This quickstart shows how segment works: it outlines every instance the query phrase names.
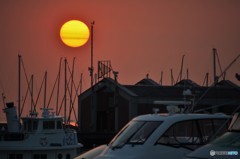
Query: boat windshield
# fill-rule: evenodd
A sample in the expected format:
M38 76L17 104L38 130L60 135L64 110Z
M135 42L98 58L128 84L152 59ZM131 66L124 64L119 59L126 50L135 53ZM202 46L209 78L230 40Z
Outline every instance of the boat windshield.
M239 149L240 145L240 137L239 132L226 132L225 134L220 137L216 139L213 142L209 143L215 146L222 147L237 148Z
M113 149L122 147L126 144L144 144L145 142L148 138L157 128L162 122L163 121L131 121L120 131L110 143L110 147L114 148Z

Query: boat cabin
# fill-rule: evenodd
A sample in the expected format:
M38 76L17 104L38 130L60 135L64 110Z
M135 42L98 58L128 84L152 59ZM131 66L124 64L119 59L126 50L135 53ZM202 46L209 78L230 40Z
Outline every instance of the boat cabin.
M47 117L36 118L28 117L24 117L26 118L22 118L23 124L23 128L24 132L31 132L52 131L56 131L63 130L63 118L61 117L53 117L55 118Z

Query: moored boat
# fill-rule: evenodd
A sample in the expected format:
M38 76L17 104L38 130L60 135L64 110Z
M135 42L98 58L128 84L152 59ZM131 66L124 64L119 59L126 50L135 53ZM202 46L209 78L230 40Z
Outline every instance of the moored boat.
M187 154L191 152L197 148L209 142L212 138L220 135L226 131L228 122L230 118L229 116L222 114L188 114L180 113L178 114L154 114L142 115L135 118L130 121L113 139L104 149L100 154L95 156L91 156L91 158L98 159L123 159L121 158L130 159L143 159L150 158L152 159L157 158L178 159L182 158ZM81 159L86 156L82 155L75 159ZM94 150L92 153L95 154ZM89 154L86 155L90 156Z
M17 116L16 110L13 103L8 103L5 109L3 109L6 114L7 124L7 129L1 129L0 134L0 153L1 159L72 159L77 155L79 150L82 146L82 144L78 143L76 131L70 128L66 128L63 122L63 117L57 116L47 108L42 108L42 116L38 117L37 113L31 113L29 116L21 118L21 125Z

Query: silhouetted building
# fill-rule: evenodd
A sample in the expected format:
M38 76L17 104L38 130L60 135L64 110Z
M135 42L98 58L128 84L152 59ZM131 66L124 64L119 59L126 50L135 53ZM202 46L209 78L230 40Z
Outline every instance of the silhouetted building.
M79 111L78 118L80 122L79 127L80 137L85 139L90 138L92 139L102 133L106 138L106 134L113 134L117 132L130 120L136 116L143 114L153 113L153 108L158 108L161 114L167 112L166 108L172 101L179 102L183 110L186 107L192 107L194 104L194 111L201 112L219 113L220 112L230 114L237 109L240 104L240 87L229 81L225 80L218 83L213 87L203 87L190 80L183 80L172 86L162 86L151 79L146 78L138 82L134 85L122 85L110 78L105 78L93 86L93 89L88 89L79 96L79 105L78 109ZM98 140L94 139L95 143ZM93 104L90 104L92 100ZM94 113L93 110L97 110Z

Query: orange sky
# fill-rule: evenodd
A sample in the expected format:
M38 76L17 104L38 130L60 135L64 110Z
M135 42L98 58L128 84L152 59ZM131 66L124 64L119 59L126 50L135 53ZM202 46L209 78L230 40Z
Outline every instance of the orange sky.
M17 101L17 56L20 50L29 75L35 73L36 83L38 88L46 69L49 73L49 81L50 85L54 82L57 72L60 57L67 57L70 62L76 56L76 74L83 73L83 89L88 88L90 83L88 68L90 65L90 41L85 46L78 48L69 48L62 43L59 36L59 31L62 24L68 20L73 19L81 20L90 26L91 22L95 20L94 31L94 61L96 65L98 60L111 60L113 68L119 72L119 82L125 84L133 84L144 78L148 72L150 77L158 82L160 78L160 72L163 71L163 85L170 85L170 69L173 69L175 80L180 69L181 57L185 54L184 72L183 77L186 77L186 68L189 68L189 75L192 80L202 85L206 72L210 72L210 79L212 82L212 47L217 48L223 69L240 53L240 0L210 0L206 1L180 0L123 0L119 1L107 0L57 0L43 0L39 1L25 0L18 1L10 0L7 1L0 1L0 17L1 21L0 30L0 93L4 92L8 100ZM240 83L233 78L236 72L240 73L240 58L229 70L226 77L238 84ZM97 68L95 64L95 72Z

